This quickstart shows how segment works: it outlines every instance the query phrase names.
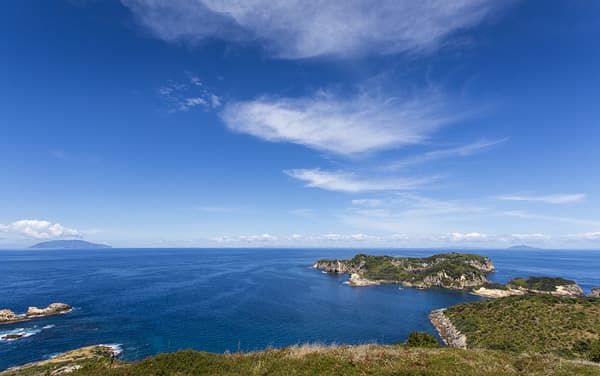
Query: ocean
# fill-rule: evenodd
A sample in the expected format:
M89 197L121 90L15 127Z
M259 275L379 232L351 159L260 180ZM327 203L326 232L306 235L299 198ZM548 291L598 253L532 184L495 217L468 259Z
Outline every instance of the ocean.
M317 260L323 258L349 258L363 251L354 249L105 249L101 250L0 250L0 309L8 308L22 314L30 306L44 307L53 302L63 302L74 306L74 310L67 314L0 326L0 335L8 333L26 333L27 337L11 341L0 341L0 370L33 361L46 359L58 353L93 344L115 344L121 347L123 360L136 360L158 353L189 349L223 353L256 350L305 343L347 344L378 343L387 344L405 340L412 330L436 333L426 317L431 310L482 298L461 292L438 289L420 290L390 285L356 288L344 284L348 276L325 274L310 267ZM514 250L465 250L491 257L497 269L489 278L502 284L517 276L558 276L574 280L588 293L592 287L600 286L600 251ZM442 249L416 250L370 250L363 253L419 257L447 251Z

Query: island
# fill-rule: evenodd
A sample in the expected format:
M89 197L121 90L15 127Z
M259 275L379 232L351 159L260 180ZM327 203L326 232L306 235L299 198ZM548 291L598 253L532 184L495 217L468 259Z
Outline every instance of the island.
M489 282L486 274L495 271L493 263L488 257L474 254L458 253L444 253L422 258L404 258L388 256L372 256L364 254L360 254L348 260L319 260L312 266L328 273L341 273L350 274L349 285L354 286L367 286L387 283L398 284L422 289L437 287L459 290L464 290L482 286Z
M97 249L101 249L112 248L110 245L93 243L87 241L79 240L55 240L51 241L47 241L35 244L28 248L35 249Z
M542 248L539 248L520 244L522 245L515 245L508 248L506 249L511 250L539 250Z
M25 321L35 318L43 317L66 313L71 311L72 307L70 305L63 303L52 303L45 308L29 307L25 314L17 314L13 311L9 309L4 309L0 310L0 324L8 324Z

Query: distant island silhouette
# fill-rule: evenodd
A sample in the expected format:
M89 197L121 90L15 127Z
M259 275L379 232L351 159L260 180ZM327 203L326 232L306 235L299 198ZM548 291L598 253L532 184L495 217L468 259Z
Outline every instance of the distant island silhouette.
M109 245L105 244L99 244L86 241L82 240L55 240L51 241L40 242L28 248L35 249L98 249L113 248Z
M540 250L541 248L524 245L515 245L508 248L510 250Z

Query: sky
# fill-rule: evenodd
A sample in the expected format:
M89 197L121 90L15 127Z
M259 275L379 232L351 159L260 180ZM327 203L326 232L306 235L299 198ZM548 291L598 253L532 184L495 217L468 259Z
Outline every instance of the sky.
M600 2L459 0L454 2L384 0L374 3L365 1L167 0L22 0L2 3L0 23L0 248L20 248L49 239L81 239L124 247L457 247L501 248L519 244L550 248L600 248L600 22Z

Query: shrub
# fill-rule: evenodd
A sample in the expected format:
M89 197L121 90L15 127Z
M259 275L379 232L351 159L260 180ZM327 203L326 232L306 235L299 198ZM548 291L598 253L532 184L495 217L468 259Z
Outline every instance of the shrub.
M434 348L441 347L441 346L437 339L432 335L428 333L420 332L412 332L408 337L405 343L406 347L413 347Z

